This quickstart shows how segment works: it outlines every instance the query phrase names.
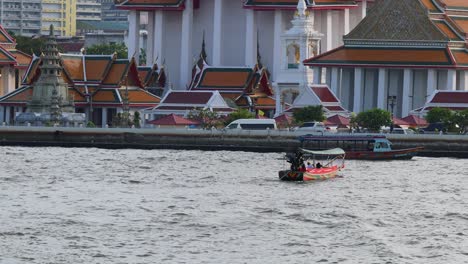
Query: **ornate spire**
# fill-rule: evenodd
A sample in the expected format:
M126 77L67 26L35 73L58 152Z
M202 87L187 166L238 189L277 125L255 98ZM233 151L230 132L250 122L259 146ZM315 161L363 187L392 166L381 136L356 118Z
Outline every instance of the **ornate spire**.
M261 61L260 49L259 40L259 32L257 29L257 65L259 69L263 68L263 65Z
M205 62L207 57L205 46L205 31L203 31L202 49L200 54L200 58L204 60Z
M300 0L298 1L297 10L297 16L302 18L307 17L307 5L305 1L306 0Z

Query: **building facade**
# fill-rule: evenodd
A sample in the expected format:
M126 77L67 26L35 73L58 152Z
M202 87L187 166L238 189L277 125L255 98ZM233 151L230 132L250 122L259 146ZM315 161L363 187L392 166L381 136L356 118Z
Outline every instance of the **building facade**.
M101 0L77 0L76 7L76 19L80 21L100 21L101 19Z
M65 36L75 36L76 32L76 22L77 18L76 16L77 0L42 0L42 10L41 35L47 35L51 24L54 28L54 35Z
M120 10L116 8L116 6L114 2L114 0L101 0L101 20L103 21L118 22L127 22L128 20L128 11L124 10Z
M264 64L271 72L272 81L276 81L280 70L281 37L282 33L290 27L299 1L276 0L268 1L251 0L245 1L219 0L171 0L157 1L135 0L115 0L118 8L129 11L129 30L128 37L129 57L139 53L140 42L139 33L140 28L139 21L142 13L148 13L148 41L146 49L147 61L152 62L158 58L166 61L166 68L174 85L174 89L185 89L190 82L192 75L191 69L199 51L198 49L204 34L206 41L208 63L213 66L231 65L253 67L256 63L256 46L258 41L262 51ZM373 1L364 0L360 1L346 0L337 1L321 0L309 1L305 1L308 11L315 17L314 26L317 31L322 33L321 46L319 53L330 50L342 44L341 36L348 33L366 15L367 5Z
M0 24L6 29L13 32L17 35L28 36L32 36L41 34L41 22L42 0L0 0Z

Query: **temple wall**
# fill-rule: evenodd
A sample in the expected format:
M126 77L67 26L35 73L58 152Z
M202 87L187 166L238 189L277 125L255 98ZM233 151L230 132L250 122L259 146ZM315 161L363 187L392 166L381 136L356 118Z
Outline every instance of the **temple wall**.
M364 69L364 77L363 96L362 100L363 104L363 106L362 110L364 111L372 109L377 107L377 101L378 79L378 70L376 69Z
M223 4L222 33L221 65L234 66L241 66L245 65L246 25L246 13L244 9L242 9L242 3L239 1L224 1ZM260 49L264 50L271 41L268 42L262 41ZM254 31L256 32L258 28L252 25ZM263 29L263 25L258 27L259 29ZM262 35L264 30L261 30L260 34ZM273 29L268 28L267 32ZM234 24L233 21L237 21ZM250 66L254 65L247 65Z
M410 109L415 109L424 106L425 103L427 99L426 97L427 91L427 81L428 77L427 70L415 70L413 74L414 78L413 82L414 86L411 93L412 97L410 101L411 102Z
M353 109L354 86L354 69L350 68L343 68L342 72L341 91L339 98L342 104L345 109Z
M447 79L448 71L446 70L437 70L437 87L435 87L439 90L448 90L447 83Z
M164 18L164 22L166 26L166 32L163 47L163 54L160 55L161 59L166 61L166 74L168 74L168 82L173 84L173 89L176 90L185 89L186 84L182 84L179 82L180 78L181 48L181 33L182 27L181 18L182 14L178 12L166 12ZM175 34L174 32L180 32Z
M386 96L397 96L397 104L394 108L394 112L395 116L401 116L401 111L403 87L403 70L393 70L393 69L388 71L388 95ZM391 111L390 106L388 107L389 111Z

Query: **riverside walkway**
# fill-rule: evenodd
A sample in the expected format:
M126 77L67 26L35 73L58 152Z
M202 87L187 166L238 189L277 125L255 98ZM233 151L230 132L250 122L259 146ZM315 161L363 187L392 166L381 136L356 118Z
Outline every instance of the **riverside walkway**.
M293 151L302 144L297 140L297 136L308 134L303 131L273 130L232 130L172 128L84 128L58 127L35 127L13 126L0 126L0 145L7 146L50 146L73 147L122 148L159 149L189 149L212 150L226 150L264 152L280 152ZM419 146L423 146L424 150L419 155L426 156L440 156L468 158L468 135L443 135L413 134L406 135L400 134L386 134L387 138L392 142L395 149Z

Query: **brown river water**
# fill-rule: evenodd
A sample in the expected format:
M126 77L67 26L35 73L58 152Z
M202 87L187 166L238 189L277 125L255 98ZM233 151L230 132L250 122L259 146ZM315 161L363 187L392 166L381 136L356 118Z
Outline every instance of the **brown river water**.
M165 150L116 150L77 148L46 148L0 147L0 264L35 263L248 263L361 263L455 264L468 263L468 161L462 159L417 157L409 161L346 161L346 167L337 178L325 181L304 183L279 181L277 171L288 167L282 159L283 153L220 152Z

